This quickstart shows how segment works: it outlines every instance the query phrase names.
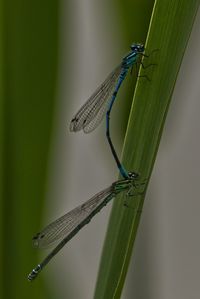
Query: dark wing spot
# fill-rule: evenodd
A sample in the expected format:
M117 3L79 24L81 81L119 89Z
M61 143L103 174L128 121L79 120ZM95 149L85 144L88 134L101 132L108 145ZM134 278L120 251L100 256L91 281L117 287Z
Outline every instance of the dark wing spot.
M40 234L41 233L37 233L32 239L33 240L37 240Z

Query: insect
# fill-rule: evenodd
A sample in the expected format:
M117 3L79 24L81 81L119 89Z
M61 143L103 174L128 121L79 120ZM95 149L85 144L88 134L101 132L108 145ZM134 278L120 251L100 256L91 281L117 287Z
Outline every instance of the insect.
M95 129L99 125L103 118L106 113L106 133L107 139L111 149L112 153L122 177L126 179L129 177L129 173L127 171L121 163L118 157L111 139L110 132L110 114L114 103L121 85L125 78L129 70L134 65L138 66L136 65L140 62L144 68L144 65L140 61L141 56L149 57L144 54L144 46L139 43L135 43L131 45L131 49L130 53L125 56L122 61L109 75L106 79L97 89L79 110L75 115L71 121L70 126L70 131L76 132L80 130L84 130L84 133L89 133Z
M34 268L28 276L28 280L30 281L34 280L41 271L50 261L63 247L67 243L87 224L88 224L95 215L110 201L118 194L126 191L127 196L132 196L140 194L139 192L137 193L136 189L141 185L138 180L140 176L132 172L130 172L127 179L118 180L108 187L95 195L84 203L75 208L63 216L62 216L50 224L39 233L34 236L32 240L35 247L44 248L52 245L57 242L59 242L57 246L51 251L43 261Z

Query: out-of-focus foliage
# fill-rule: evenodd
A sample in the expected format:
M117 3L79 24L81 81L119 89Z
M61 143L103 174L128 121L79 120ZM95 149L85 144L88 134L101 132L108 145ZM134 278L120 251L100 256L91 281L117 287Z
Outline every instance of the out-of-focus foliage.
M36 0L25 1L19 0L0 0L1 11L0 26L0 85L1 121L0 125L1 135L1 201L0 205L1 213L1 256L0 260L1 268L1 298L11 299L36 298L51 298L47 294L41 279L32 284L27 281L27 275L36 263L36 256L31 244L31 235L38 230L43 207L48 158L54 108L57 74L58 28L58 7L59 1L47 0L42 1Z

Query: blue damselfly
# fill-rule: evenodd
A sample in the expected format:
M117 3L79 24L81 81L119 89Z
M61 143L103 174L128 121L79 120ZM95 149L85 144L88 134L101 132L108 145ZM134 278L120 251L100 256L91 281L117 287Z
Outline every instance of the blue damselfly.
M131 45L131 52L124 57L121 62L109 75L106 79L97 89L92 95L79 110L75 115L71 121L70 126L70 131L76 132L82 129L86 133L93 131L100 123L106 113L106 135L113 155L119 170L121 174L125 179L129 177L128 173L121 163L118 157L112 142L110 135L110 113L120 87L126 76L128 72L128 70L138 63L140 63L141 56L148 56L144 54L144 45L137 43Z

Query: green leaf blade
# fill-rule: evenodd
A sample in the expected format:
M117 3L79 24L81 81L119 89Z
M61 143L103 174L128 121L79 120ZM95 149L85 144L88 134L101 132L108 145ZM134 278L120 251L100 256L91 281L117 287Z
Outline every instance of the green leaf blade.
M146 54L150 53L150 58L142 60L146 65L156 63L156 65L140 71L140 76L147 75L151 80L150 82L144 78L140 78L137 82L124 145L123 158L123 163L128 170L138 172L141 176L141 180L150 178L157 152L165 120L176 80L186 46L190 35L197 10L199 6L199 1L171 0L156 1L153 12L146 44ZM105 243L96 288L95 299L104 298L120 298L124 283L139 223L144 200L144 196L137 196L131 201L129 209L124 208L124 198L121 194L114 202ZM159 50L151 53L155 49Z

